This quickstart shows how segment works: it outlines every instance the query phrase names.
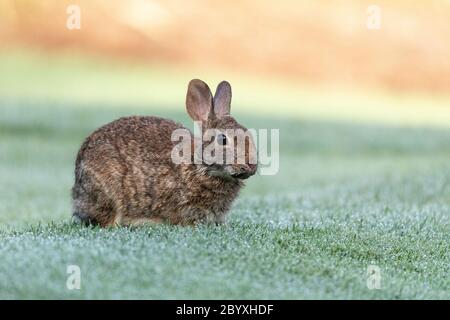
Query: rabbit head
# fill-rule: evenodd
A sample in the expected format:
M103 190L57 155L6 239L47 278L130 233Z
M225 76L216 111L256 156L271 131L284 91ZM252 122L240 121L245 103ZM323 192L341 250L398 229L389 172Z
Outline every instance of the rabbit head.
M230 114L230 107L232 94L230 84L224 80L218 85L214 97L206 83L198 79L190 80L186 100L186 105L189 116L201 126L201 137L197 137L202 141L196 145L195 152L201 156L201 165L205 167L209 175L216 176L228 179L245 179L255 174L257 169L257 161L256 148L250 131L238 123ZM197 148L200 144L201 148Z

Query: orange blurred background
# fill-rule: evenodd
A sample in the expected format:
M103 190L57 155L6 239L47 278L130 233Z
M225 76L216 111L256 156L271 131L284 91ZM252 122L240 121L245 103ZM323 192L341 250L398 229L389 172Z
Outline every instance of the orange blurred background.
M43 0L1 0L0 5L0 51L18 47L36 47L46 50L71 50L131 59L144 62L159 61L191 67L223 68L256 76L277 77L319 85L353 88L358 87L380 88L384 90L411 91L444 94L450 93L450 1L391 1L379 0L376 4L381 8L381 30L371 30L365 25L368 17L367 8L374 3L367 1L295 1L291 0L269 1L246 0L238 1L168 0L164 1L146 0L81 0L74 1ZM66 23L68 16L66 9L71 4L79 5L81 12L81 30L67 30Z

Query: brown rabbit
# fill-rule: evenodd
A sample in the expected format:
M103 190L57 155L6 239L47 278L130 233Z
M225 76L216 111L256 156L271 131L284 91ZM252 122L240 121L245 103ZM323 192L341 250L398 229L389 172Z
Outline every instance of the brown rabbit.
M188 130L170 120L149 116L133 116L119 119L99 128L84 141L77 155L75 167L75 182L72 190L74 217L78 220L88 224L97 224L101 226L132 225L147 222L159 223L164 222L175 224L188 225L200 223L221 223L243 184L242 180L254 174L257 168L255 161L250 161L250 153L256 151L252 138L247 138L245 145L245 163L208 163L204 161L175 164L171 156L173 148L178 142L174 142L171 137L174 130L181 129ZM215 143L224 148L238 148L239 144L230 143L234 138L230 139L224 132L229 129L240 129L247 132L230 114L231 88L228 82L222 81L217 88L214 98L207 84L200 80L194 79L189 83L186 101L187 112L194 121L200 121L202 129L217 129L213 142L201 140L200 144ZM194 141L200 141L187 131ZM241 149L234 152L242 154Z

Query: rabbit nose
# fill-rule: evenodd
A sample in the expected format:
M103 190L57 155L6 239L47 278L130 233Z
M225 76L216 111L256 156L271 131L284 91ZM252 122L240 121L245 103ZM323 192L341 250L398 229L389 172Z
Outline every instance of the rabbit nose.
M255 173L257 169L257 165L255 164L247 164L248 167L250 172Z
M234 175L236 178L242 179L246 179L255 174L257 166L255 165L248 164L240 167L239 168L237 171L238 171L238 173Z

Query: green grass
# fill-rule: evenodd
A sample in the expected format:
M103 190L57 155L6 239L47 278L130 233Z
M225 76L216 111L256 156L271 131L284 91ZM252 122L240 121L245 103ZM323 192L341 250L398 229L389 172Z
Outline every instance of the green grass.
M291 299L304 298L357 299L368 298L391 299L450 299L450 241L450 130L443 128L400 127L305 119L298 117L271 117L240 112L244 106L236 99L233 107L242 123L253 128L280 128L281 162L279 174L273 176L256 176L250 180L233 208L226 225L185 228L163 225L134 228L100 229L79 227L70 223L70 193L75 155L84 137L97 127L123 115L136 114L157 114L189 124L181 103L162 108L157 104L98 101L87 107L57 94L51 99L30 95L27 100L12 88L9 95L3 86L0 101L0 298L140 298ZM81 290L67 290L67 265L78 265L81 269ZM381 290L369 290L366 285L368 265L378 265L381 270Z
M352 298L450 298L449 276L450 152L450 131L412 128L406 129L243 117L242 122L255 127L281 128L281 167L277 176L258 176L251 179L232 211L227 224L219 227L182 228L169 226L154 226L105 230L78 227L70 224L70 195L74 157L83 137L96 127L123 114L135 113L141 109L78 109L72 106L19 104L2 100L0 118L0 175L0 258L0 298ZM82 272L82 290L66 290L66 266L78 264ZM369 290L366 286L366 269L371 264L379 265L382 273L382 290ZM169 112L167 116L188 123L184 114Z

